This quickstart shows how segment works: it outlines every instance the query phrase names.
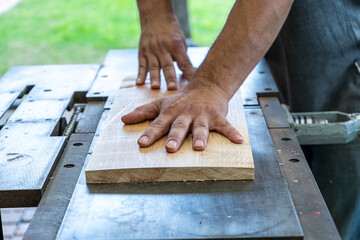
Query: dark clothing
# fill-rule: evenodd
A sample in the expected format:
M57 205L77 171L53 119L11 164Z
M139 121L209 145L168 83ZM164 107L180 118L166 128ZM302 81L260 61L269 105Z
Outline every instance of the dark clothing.
M266 56L278 85L282 101L289 105L292 112L326 111L336 110L351 113L360 111L360 74L353 62L360 58L360 0L302 0L294 2L288 17L277 39ZM344 145L330 145L308 146L303 150L312 165L312 170L322 193L341 235L345 239L360 239L360 139L352 143Z

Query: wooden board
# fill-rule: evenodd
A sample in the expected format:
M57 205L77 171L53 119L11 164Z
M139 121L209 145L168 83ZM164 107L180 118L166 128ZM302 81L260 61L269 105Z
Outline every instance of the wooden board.
M130 112L138 106L160 97L175 93L174 91L168 92L163 88L157 91L150 90L148 84L142 87L127 86L119 90L94 150L86 171L86 183L142 182L165 181L193 181L216 180L254 180L254 165L240 91L237 92L230 102L229 107L228 120L234 127L238 129L244 138L244 143L240 145L233 143L221 134L214 132L210 133L207 149L203 151L193 151L192 146L192 140L189 134L180 149L175 153L167 153L165 149L166 136L147 148L140 148L136 142L139 137L149 125L150 121L133 125L124 125L120 119L126 113Z

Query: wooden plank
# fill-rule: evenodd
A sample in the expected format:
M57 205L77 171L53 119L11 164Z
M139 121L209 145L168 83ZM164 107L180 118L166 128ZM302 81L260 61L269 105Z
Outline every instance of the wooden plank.
M262 113L260 109L245 110L250 138L252 144L255 168L255 181L215 181L193 182L163 182L141 183L85 184L85 167L82 171L56 238L57 240L78 239L265 239L302 239L303 234L300 226L285 182L280 169L278 160L269 135ZM99 137L95 137L89 151L92 153ZM103 129L104 114L97 130ZM84 165L88 164L90 157L89 154Z
M151 91L149 85L142 87L128 87L120 90L109 113L108 119L101 133L100 138L95 148L89 164L86 170L86 178L88 183L116 182L182 181L209 180L250 180L254 178L254 166L248 132L240 92L235 95L230 102L229 107L228 120L244 136L244 143L240 145L233 143L221 134L214 132L210 133L207 149L201 152L192 150L192 140L189 134L180 149L175 153L167 153L165 147L166 137L164 137L148 148L138 148L137 139L149 125L150 121L133 125L124 125L120 119L123 114L132 110L139 106L157 98L175 93L174 91L167 91L163 88L159 91Z

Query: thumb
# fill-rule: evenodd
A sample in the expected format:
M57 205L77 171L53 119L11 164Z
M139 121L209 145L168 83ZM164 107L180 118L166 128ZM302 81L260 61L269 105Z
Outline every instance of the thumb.
M179 68L183 73L183 77L188 80L190 80L193 74L195 73L196 69L192 64L187 54L186 55L186 51L183 52L174 56L174 60L176 61Z
M126 124L133 124L142 122L146 120L150 120L155 118L157 117L159 113L158 108L158 99L154 101L149 103L136 108L136 109L129 113L123 116L122 116L121 120Z

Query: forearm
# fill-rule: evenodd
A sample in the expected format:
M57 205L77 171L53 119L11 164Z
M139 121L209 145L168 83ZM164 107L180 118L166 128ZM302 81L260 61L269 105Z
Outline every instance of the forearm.
M146 23L153 22L153 20L159 17L168 16L172 19L171 20L175 17L174 12L171 0L137 0L137 2L140 18L140 23L142 28Z
M223 29L215 42L211 48L208 55L195 74L194 81L189 84L194 87L212 85L218 86L225 95L230 99L241 85L251 71L264 55L271 45L281 28L287 16L292 4L292 0L237 0L229 16Z

